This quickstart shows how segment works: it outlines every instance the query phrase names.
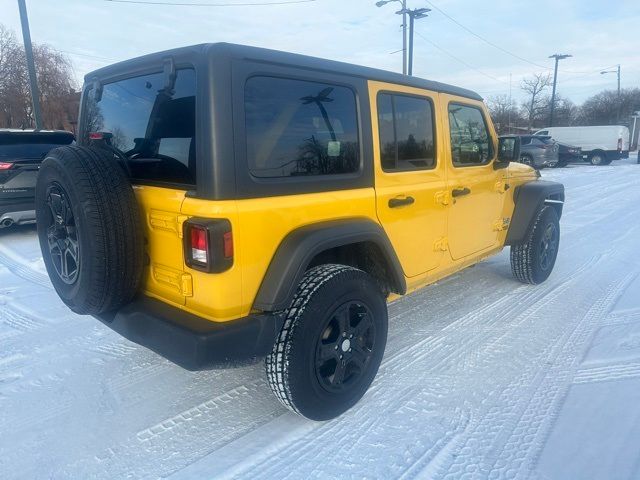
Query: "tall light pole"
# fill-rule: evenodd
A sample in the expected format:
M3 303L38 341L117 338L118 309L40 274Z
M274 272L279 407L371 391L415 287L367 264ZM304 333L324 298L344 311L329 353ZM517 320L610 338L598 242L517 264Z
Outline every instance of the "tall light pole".
M617 73L617 94L619 98L620 96L620 83L621 69L620 65L617 65L617 70L607 70L599 72L602 74L613 73Z
M555 54L548 57L549 58L555 58L554 78L553 83L551 103L550 109L550 113L549 126L553 126L554 115L555 105L555 100L557 80L558 66L559 60L565 59L573 56L572 55L566 54Z
M402 26L403 34L403 67L402 71L406 76L407 72L407 14L403 12L403 22ZM381 0L375 3L376 7L381 7L389 3L394 2L399 2L402 6L402 11L406 11L406 0Z
M41 113L39 99L39 93L32 47L27 13L25 0L18 0L19 9L24 43L26 59L30 84L30 91L32 99L32 105L36 130L41 129L42 127Z
M395 13L399 14L408 15L410 19L409 38L408 66L407 70L407 74L411 77L413 70L413 56L414 22L417 19L428 17L427 13L432 10L428 8L419 8L417 9L404 9Z
M609 73L617 73L617 116L616 121L618 122L620 121L621 99L621 83L620 85L621 77L621 68L619 63L617 66L617 70L610 70L600 71L601 75Z

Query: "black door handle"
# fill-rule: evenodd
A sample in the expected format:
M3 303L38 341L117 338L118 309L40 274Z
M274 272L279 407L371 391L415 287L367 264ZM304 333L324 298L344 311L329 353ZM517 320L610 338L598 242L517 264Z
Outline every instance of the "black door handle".
M388 202L388 204L390 208L394 208L406 205L410 205L414 203L415 201L413 197L409 196L402 198L391 198Z
M471 191L469 188L465 187L466 188L454 189L452 191L452 197L457 197L467 195L471 193Z

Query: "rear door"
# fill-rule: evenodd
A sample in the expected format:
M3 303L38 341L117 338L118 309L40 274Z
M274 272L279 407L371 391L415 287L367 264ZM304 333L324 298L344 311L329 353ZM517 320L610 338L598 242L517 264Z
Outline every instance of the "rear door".
M446 231L446 171L443 157L437 153L442 141L436 108L439 95L435 92L370 81L370 91L374 147L376 206L378 218L396 250L406 276L412 277L436 268L444 255L442 247Z
M448 242L452 259L457 260L498 246L498 231L502 228L501 217L504 199L506 169L494 169L493 163L496 157L497 147L496 137L481 102L442 94L443 99L442 106L446 114L445 123L450 134L447 139L448 147L448 165L449 169L447 185L452 196L452 205L449 210L448 225Z
M191 276L185 272L182 241L182 226L186 218L180 212L187 191L195 189L195 72L192 68L176 69L175 86L167 85L166 76L160 71L103 84L101 96L89 93L83 119L88 137L83 142L110 147L126 158L129 172L144 222L146 251L148 260L144 285L145 293L184 306L187 296L192 294Z

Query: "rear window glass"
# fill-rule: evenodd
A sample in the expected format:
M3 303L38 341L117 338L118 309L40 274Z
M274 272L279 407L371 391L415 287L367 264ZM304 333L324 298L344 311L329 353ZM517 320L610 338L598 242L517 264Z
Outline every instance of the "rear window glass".
M43 135L18 133L16 134L0 134L0 158L7 159L43 159L51 149L73 143L74 139L73 135L69 134L61 134Z
M194 69L178 69L174 88L169 91L165 89L165 78L163 73L159 73L136 77L104 85L101 98L97 103L92 94L85 107L85 142L90 144L89 134L102 133L103 140L98 140L98 144L105 143L127 158L133 179L139 182L186 185L195 185L196 172L195 103L196 82Z
M249 79L245 87L245 117L247 156L250 172L254 177L265 178L346 174L358 171L360 167L356 99L353 91L347 87L314 82L272 77L255 76Z

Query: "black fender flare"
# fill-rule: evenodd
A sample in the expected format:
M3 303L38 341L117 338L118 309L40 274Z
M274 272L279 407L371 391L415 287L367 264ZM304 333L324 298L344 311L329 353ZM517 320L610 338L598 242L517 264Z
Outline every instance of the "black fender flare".
M555 208L559 218L562 216L562 210L565 198L564 185L556 182L537 180L519 186L514 189L514 197L515 206L507 234L505 245L516 245L524 241L533 225L537 213L545 204L549 204Z
M316 255L328 249L357 243L370 242L376 245L382 254L390 276L388 280L393 292L400 294L406 293L406 280L400 263L390 241L381 226L372 220L363 218L348 219L322 222L301 227L289 233L280 243L263 279L253 304L254 310L269 311L277 311L288 307L297 287L310 263Z

